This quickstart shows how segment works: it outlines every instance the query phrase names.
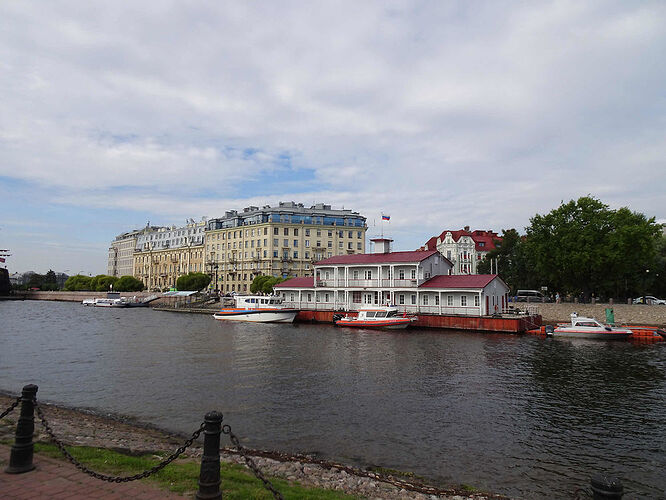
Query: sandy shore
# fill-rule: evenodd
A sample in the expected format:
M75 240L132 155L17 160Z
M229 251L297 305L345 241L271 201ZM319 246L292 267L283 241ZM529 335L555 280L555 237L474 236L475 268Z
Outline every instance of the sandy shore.
M302 485L337 490L351 494L378 500L416 499L421 500L442 498L451 500L476 499L505 499L505 496L480 493L469 493L462 489L436 487L411 478L379 473L342 464L318 460L308 456L292 455L271 451L252 450L253 459L265 475L284 478ZM173 434L149 425L112 415L100 415L90 411L73 409L42 403L43 412L57 437L67 444L111 449L125 453L138 454L161 452L174 452L189 436ZM13 443L18 408L0 422L0 440ZM244 464L243 459L231 448L222 451L222 461ZM203 442L199 439L186 453L188 457L200 458ZM45 442L49 439L37 419L35 424L36 440ZM0 411L4 411L15 399L5 395L0 395Z

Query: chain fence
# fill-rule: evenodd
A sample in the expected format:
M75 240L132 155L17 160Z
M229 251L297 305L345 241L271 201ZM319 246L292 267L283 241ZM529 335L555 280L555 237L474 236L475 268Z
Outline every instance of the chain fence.
M171 455L161 462L153 467L142 472L131 476L112 476L98 473L90 469L73 457L69 452L61 441L57 439L45 417L39 404L35 400L34 403L37 415L50 438L67 460L73 464L78 469L94 478L109 482L120 483L128 482L149 477L164 468L184 452L199 436L204 429L204 423L195 431L189 439Z
M0 414L0 420L9 414L20 404L21 400L21 396L18 396L14 402L4 411Z
M245 451L244 447L241 445L239 440L232 431L229 425L222 425L222 433L228 435L231 441L245 461L247 465L256 477L261 480L265 488L272 493L273 497L277 500L284 500L280 492L275 489L275 488L269 480L265 478L252 458Z

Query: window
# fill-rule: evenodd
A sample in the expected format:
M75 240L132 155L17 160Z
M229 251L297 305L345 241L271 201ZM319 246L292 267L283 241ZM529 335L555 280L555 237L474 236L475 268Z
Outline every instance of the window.
M434 301L435 305L438 306L440 301L439 298L439 294L437 294L436 296L435 294Z
M421 297L423 297L423 305L428 305L428 296L429 295L425 294Z
M329 302L329 293L325 293L324 298L324 302Z
M279 244L279 240L276 238L274 238L273 241L273 246L278 246Z
M461 295L460 300L460 305L463 306L467 306L467 296L465 295Z
M357 242L357 250L361 250L362 248L360 241L358 244Z
M284 244L283 246L286 247L290 246L289 245L289 240L287 239L285 239L283 240Z
M279 235L279 228L275 227L273 233L275 235Z
M400 280L404 280L405 278L405 271L401 269L400 271L399 269L399 278Z
M293 240L293 245L294 247L298 247L298 240Z
M353 237L353 233L352 231L348 231L348 238L352 238Z
M411 304L414 305L416 304L416 294L411 294Z
M411 279L416 279L416 270L414 269L412 270L411 271Z
M357 233L357 238L362 238L362 233L363 232L359 231Z
M327 244L328 248L332 248L332 241L329 240Z
M355 291L353 292L352 293L352 302L355 303L361 303L361 292L359 291Z
M309 240L305 240L305 247L308 248L310 247L310 242Z
M475 307L479 307L480 303L480 299L479 295L475 295L474 298L474 305Z
M453 296L451 295L447 295L447 305L449 306L453 306L454 304Z
M294 228L294 236L298 236L298 228Z
M306 250L304 257L305 258L307 259L310 258L310 253L307 251Z
M278 252L279 251L275 250L273 252L273 257L276 258L278 257Z
M283 230L283 234L286 236L290 235L289 234L289 228L284 228Z
M339 241L339 248L343 248L343 242L341 241Z
M348 250L352 250L352 242L348 242L348 246L347 248Z
M294 251L293 253L293 257L294 259L298 259L298 251Z
M269 228L265 227L264 226L263 234L266 235L267 235L267 229Z
M321 241L317 241L316 243L316 247L321 247Z
M364 273L364 277L367 281L368 280L372 279L372 270L366 270Z
M333 231L331 230L328 231L328 236L329 238L333 236Z
M320 237L321 235L321 230L318 229L316 235L316 236Z
M305 229L305 236L310 236L310 229Z
M399 294L398 298L399 300L399 304L404 305L405 303L405 298L404 294Z

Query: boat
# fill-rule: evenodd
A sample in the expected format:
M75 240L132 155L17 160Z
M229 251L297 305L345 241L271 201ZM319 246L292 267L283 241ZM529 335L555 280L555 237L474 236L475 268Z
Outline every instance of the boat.
M546 326L545 333L550 336L559 337L610 340L625 340L634 333L628 328L613 327L608 325L604 325L595 319L581 316L579 316L575 312L571 314L571 323L558 324L555 328L551 325Z
M333 319L336 326L347 327L387 329L404 329L419 318L405 315L400 316L397 307L393 306L374 306L376 307L360 309L357 316L347 316L335 315Z
M234 297L234 307L222 309L213 315L216 320L256 322L266 323L270 322L275 323L292 323L299 311L298 309L289 308L283 305L281 298L273 296L253 296L255 295L243 296L238 295Z
M122 299L118 298L94 298L92 299L86 299L81 303L86 306L103 307L127 307L127 302Z

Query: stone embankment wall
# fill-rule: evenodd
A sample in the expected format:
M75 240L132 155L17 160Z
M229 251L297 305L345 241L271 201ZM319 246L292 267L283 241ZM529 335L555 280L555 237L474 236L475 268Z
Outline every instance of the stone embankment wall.
M666 326L666 306L662 305L639 305L617 304L610 305L607 303L587 304L573 303L541 303L537 304L529 304L536 307L541 315L544 324L570 321L570 316L572 312L576 312L579 316L594 317L603 323L605 320L605 309L609 307L613 309L616 323L627 324Z

